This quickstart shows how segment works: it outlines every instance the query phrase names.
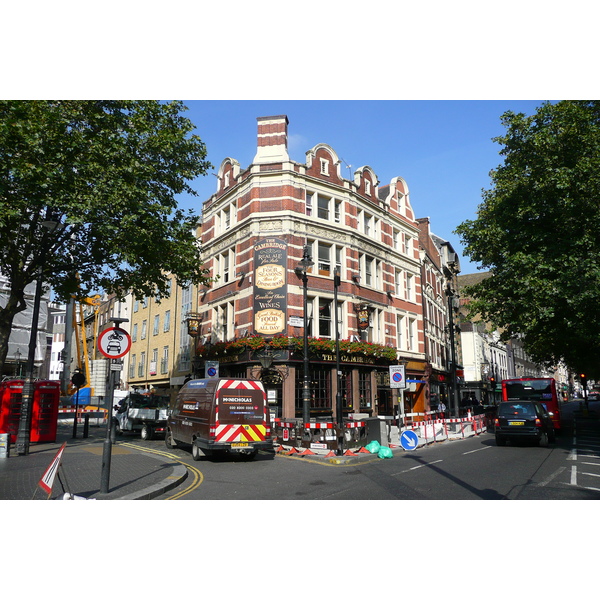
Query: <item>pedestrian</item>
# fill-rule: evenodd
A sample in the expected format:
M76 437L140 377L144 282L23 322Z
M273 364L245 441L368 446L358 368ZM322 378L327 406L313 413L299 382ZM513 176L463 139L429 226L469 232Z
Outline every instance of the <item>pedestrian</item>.
M440 401L439 405L438 403L438 411L439 415L438 416L442 419L446 418L445 417L446 406L443 401Z

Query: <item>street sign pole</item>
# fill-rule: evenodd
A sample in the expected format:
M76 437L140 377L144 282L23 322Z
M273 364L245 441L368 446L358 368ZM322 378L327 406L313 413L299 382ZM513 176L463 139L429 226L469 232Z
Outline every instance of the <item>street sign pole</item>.
M107 392L107 411L108 409L107 419L106 436L103 445L102 469L101 476L100 493L109 493L109 487L111 460L112 444L111 430L112 428L112 408L114 400L114 391L120 372L109 368L109 384ZM128 322L129 319L113 317L108 320L114 323L117 331L121 323ZM102 346L99 338L99 349L108 359L110 363L113 359L106 354L106 350Z

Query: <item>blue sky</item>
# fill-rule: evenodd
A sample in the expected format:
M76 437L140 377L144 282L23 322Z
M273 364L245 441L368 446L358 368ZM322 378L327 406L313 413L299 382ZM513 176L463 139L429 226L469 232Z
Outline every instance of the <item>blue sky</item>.
M250 165L256 152L257 117L284 114L288 116L288 151L292 160L304 163L306 152L319 142L329 144L344 161L342 169L344 177L352 179L354 170L364 165L372 166L382 185L388 184L393 177L402 176L408 183L412 205L417 217L430 217L432 232L451 242L461 257L462 274L477 272L477 265L464 258L459 238L452 232L463 220L476 217L476 210L482 199L481 190L491 186L489 172L501 163L500 146L491 139L505 132L499 118L506 110L533 114L543 100L533 101L485 100L477 101L455 100L382 100L362 101L358 100L290 101L246 100L232 101L210 100L206 101L183 101L189 109L185 114L197 126L197 133L207 146L208 158L216 171L225 157L237 159L242 169ZM192 183L200 196L183 198L180 206L200 212L201 203L216 191L217 178L209 174Z

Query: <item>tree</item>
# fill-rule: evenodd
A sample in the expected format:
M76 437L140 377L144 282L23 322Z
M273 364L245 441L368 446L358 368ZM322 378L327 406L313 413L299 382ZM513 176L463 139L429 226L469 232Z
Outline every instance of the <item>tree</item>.
M180 113L186 108L181 102L135 101L0 101L0 271L8 280L10 289L6 303L0 309L0 364L4 365L13 318L25 308L25 287L39 278L53 289L59 299L66 299L75 294L85 297L95 291L104 290L122 297L130 290L136 295L153 296L167 293L167 273L174 274L180 284L206 282L207 274L201 262L200 249L193 233L199 218L191 212L178 209L176 194L186 193L197 195L187 182L209 170L205 146L197 135L193 135L194 125Z
M455 230L465 245L465 253L493 275L465 291L474 298L472 309L504 331L506 337L521 333L526 351L538 362L557 364L562 359L571 369L600 376L600 200L600 101L563 101L555 103L545 103L531 116L506 112L501 118L507 133L493 140L503 145L504 163L491 173L492 188L484 191L476 220L466 220Z

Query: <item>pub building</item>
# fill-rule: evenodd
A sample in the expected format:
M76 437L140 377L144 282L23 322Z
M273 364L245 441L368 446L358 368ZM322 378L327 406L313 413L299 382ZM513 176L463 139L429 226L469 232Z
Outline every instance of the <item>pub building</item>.
M206 364L217 365L219 376L261 379L267 390L272 416L282 419L302 418L304 367L308 364L311 418L335 418L338 384L341 393L344 416L393 416L398 411L398 390L390 388L389 365L405 364L410 390L405 391L405 412L423 412L429 409L421 285L421 259L418 224L411 207L407 183L400 177L381 187L372 167L362 166L348 180L342 176L342 161L330 146L321 143L307 151L305 164L290 160L287 149L287 116L258 117L258 147L252 164L243 170L234 158L224 158L217 173L217 192L204 203L199 231L204 262L215 282L198 290L194 336L196 357L205 363L197 375L206 376ZM338 329L338 355L336 351L336 320ZM308 361L304 353L304 344L308 344Z

